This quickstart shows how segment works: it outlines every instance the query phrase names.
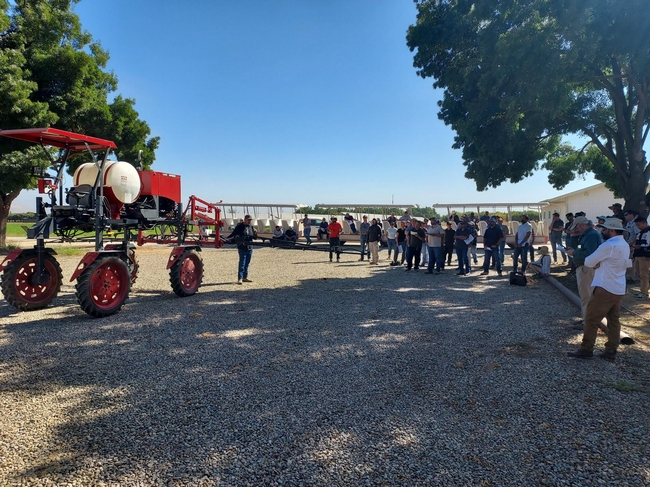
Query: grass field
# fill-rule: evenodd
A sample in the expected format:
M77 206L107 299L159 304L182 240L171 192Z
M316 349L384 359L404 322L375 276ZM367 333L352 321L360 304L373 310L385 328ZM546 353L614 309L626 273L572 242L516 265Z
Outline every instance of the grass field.
M24 223L20 222L8 222L7 227L7 237L26 237L26 233L21 226L25 226L27 227L32 226L33 222Z

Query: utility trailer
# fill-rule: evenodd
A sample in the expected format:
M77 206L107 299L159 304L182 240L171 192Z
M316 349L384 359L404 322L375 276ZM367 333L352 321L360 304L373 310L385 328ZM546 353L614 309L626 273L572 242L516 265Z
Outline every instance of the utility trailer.
M49 305L60 292L63 275L54 250L46 247L46 240L56 237L69 242L82 232L94 232L94 250L83 256L70 280L76 281L76 299L85 312L94 317L104 317L118 312L128 297L132 283L136 281L139 269L135 251L136 246L149 242L171 245L172 249L167 264L172 290L180 297L194 295L202 283L203 263L200 254L201 246L219 247L224 244L220 234L220 208L192 195L184 212L181 200L181 180L179 175L140 169L127 162L111 161L107 158L116 146L112 141L51 128L0 130L2 136L40 145L50 159L53 175L37 170L39 194L45 195L37 198L38 222L28 229L28 238L37 241L33 248L12 250L0 263L0 286L5 299L16 308L26 311L41 309ZM65 167L71 156L76 157L87 152L90 162L80 165L74 174L72 187L64 191L62 184ZM121 235L121 242L104 244L104 234L107 230ZM59 148L59 156L55 160L46 147ZM204 229L209 225L215 228L209 237ZM191 228L198 229L198 234L189 232Z

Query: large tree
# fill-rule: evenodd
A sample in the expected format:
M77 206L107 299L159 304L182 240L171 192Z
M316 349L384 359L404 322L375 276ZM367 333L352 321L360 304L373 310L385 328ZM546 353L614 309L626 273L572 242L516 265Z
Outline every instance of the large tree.
M80 20L72 9L79 0L17 0L11 4L6 0L0 0L0 129L50 126L113 140L118 146L117 156L134 163L138 151L143 150L143 163L146 168L154 162L159 137L149 138L150 129L147 123L139 119L139 114L134 108L134 100L117 96L109 103L109 95L117 89L117 80L114 74L106 70L109 54L81 27ZM38 148L0 137L0 247L5 246L7 217L12 203L22 190L34 188L36 180L31 175L31 167L35 165L47 166L47 158Z
M559 190L577 176L590 172L626 201L626 207L647 214L649 199L647 193L650 169L644 148L650 121L648 98L650 94L650 17L646 0L416 0L418 10L417 21L407 32L407 46L415 52L414 64L420 77L434 77L434 87L445 89L438 116L456 131L454 147L462 150L467 177L475 180L479 191L498 186L505 181L518 182L542 167L550 170L549 182Z

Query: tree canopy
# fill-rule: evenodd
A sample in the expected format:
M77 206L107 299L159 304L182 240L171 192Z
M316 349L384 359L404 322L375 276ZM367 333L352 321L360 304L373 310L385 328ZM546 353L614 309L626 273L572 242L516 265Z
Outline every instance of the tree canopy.
M109 102L109 95L117 89L117 77L106 68L110 55L82 28L79 18L72 9L79 0L16 0L10 4L7 0L0 0L0 128L9 129L53 126L57 128L113 140L118 147L116 153L119 158L135 163L138 151L143 150L142 164L148 168L154 161L159 137L150 137L150 128L134 108L135 101L120 95ZM48 160L39 148L0 137L0 246L4 246L6 222L11 204L22 190L34 188L36 180L31 176L31 167L35 165L48 166ZM69 172L87 160L73 159Z
M462 150L467 177L475 180L478 191L497 186L506 181L517 183L542 167L550 171L549 182L559 190L578 176L591 172L617 195L626 198L626 208L648 213L647 189L650 171L644 147L649 130L650 60L650 18L647 0L457 0L416 0L418 11L416 23L407 30L407 46L415 53L413 62L419 76L435 78L434 87L444 89L438 117L456 131L454 147Z

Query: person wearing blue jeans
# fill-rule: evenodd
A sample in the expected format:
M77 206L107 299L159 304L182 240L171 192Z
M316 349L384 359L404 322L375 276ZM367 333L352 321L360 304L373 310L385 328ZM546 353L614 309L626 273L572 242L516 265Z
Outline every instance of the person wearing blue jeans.
M241 284L244 282L253 282L248 277L248 269L252 256L252 249L250 242L258 236L251 225L252 217L249 215L245 215L244 221L239 223L227 239L228 240L237 244L238 254L239 254L238 275L238 279L237 284Z
M359 227L360 243L360 253L361 253L359 261L364 261L364 255L367 255L369 261L370 259L370 250L367 244L368 234L370 228L370 224L368 221L368 217L364 215L363 220Z
M496 219L493 218L489 220L489 225L483 234L484 250L484 256L483 273L480 275L489 275L490 261L496 266L496 268L498 275L502 275L502 270L500 258L498 254L499 245L505 240L501 227L496 224Z
M458 260L458 271L457 275L465 275L471 272L468 256L468 246L466 241L472 235L472 231L469 227L466 220L462 220L458 228L457 229L454 237L456 242L456 252Z
M513 271L517 272L518 268L519 258L521 255L522 265L522 272L525 272L528 262L529 240L532 233L532 228L526 215L522 215L515 237L515 244L513 256Z
M308 246L312 243L311 236L311 219L307 216L309 215L305 215L303 221L303 234L306 240Z
M436 219L432 217L431 223L427 228L427 247L429 259L428 260L427 274L431 274L435 265L437 275L444 267L444 253L443 248L445 236L445 230L441 227L440 222Z

